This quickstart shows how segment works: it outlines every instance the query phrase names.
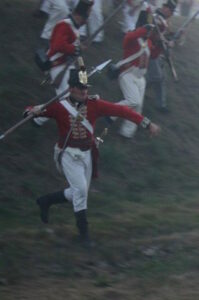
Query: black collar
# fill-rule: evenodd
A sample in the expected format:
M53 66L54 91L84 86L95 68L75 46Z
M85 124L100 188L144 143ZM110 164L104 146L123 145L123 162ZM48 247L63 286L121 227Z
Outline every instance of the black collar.
M86 101L84 102L79 102L74 98L70 95L68 98L68 99L71 103L73 105L78 108L83 105L86 105Z

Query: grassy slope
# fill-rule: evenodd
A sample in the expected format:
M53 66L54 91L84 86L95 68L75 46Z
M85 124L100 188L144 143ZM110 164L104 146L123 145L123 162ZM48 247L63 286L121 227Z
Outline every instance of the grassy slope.
M191 27L185 46L176 48L174 54L180 81L175 85L168 76L169 102L172 113L168 116L158 114L151 90L147 90L144 112L162 126L162 136L152 141L144 131L139 131L134 141L123 141L117 134L118 123L110 128L105 144L101 148L100 179L93 183L89 199L89 217L92 235L97 239L97 248L89 254L75 243L74 238L76 231L72 210L62 206L53 209L51 214L52 224L46 228L41 225L34 200L41 194L63 188L64 180L57 174L52 158L56 132L54 124L50 123L39 131L28 124L11 135L0 144L1 167L0 172L0 291L1 299L65 299L67 294L69 299L142 299L146 297L150 300L163 299L167 300L198 299L199 294L198 285L198 235L199 231L198 202L198 164L199 129L198 118L199 111L198 86L199 49L197 37L199 23L194 23ZM9 0L2 0L0 4L1 15L0 96L0 130L3 131L19 120L24 107L29 104L46 101L54 94L50 88L38 86L42 77L33 62L33 55L38 39L38 34L42 26L42 21L34 19L32 13L36 5L35 1ZM106 39L102 47L89 49L86 59L87 63L91 66L111 57L119 60L121 53L121 37L119 26L116 22L110 25L106 32ZM116 101L122 97L116 82L110 82L103 73L92 78L92 93L100 93L105 98ZM105 125L102 120L97 129L99 133ZM181 23L183 19L174 21L174 27Z

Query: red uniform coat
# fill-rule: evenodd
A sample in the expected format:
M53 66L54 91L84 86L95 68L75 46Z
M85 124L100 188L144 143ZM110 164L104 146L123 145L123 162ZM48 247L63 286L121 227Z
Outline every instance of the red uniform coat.
M151 39L152 38L147 38L147 29L144 27L140 27L133 31L130 31L125 35L123 43L123 59L125 59L132 55L137 53L138 52L139 52L142 47L147 47L149 51L149 53L147 57L146 58L146 54L143 54L134 60L122 66L121 69L122 72L128 69L133 66L140 68L147 68L148 64L149 56L156 57L163 51L159 45L160 44L155 44L156 41L154 39L154 43ZM144 65L143 62L143 55L145 55L144 61Z
M72 19L65 19L57 23L52 33L51 39L50 42L50 47L48 52L48 56L50 60L55 61L55 64L58 65L64 63L67 59L68 56L74 55L75 49L75 44L74 44L79 36L79 32Z
M147 32L146 28L142 27L139 28L133 31L129 31L125 36L123 42L123 59L125 59L134 54L135 54L141 50L142 46L147 47L149 51L148 56L150 55L150 50L152 46L151 40L147 39L146 40ZM121 67L121 71L127 70L129 68L133 66L138 67L140 67L140 63L142 58L143 58L143 55L142 55L137 58ZM147 66L148 65L144 66L147 67Z
M90 123L95 130L96 120L99 118L105 116L116 116L127 119L137 124L141 123L144 117L138 113L126 106L111 103L101 99L94 100L87 97L86 103L80 105L78 109L81 113ZM60 102L55 102L47 107L45 112L42 113L42 116L55 119L58 127L59 134L58 147L62 148L67 135L70 129L74 119L64 107ZM92 134L82 125L80 121L76 121L75 126L74 126L69 140L67 146L78 148L82 150L86 150L91 148L94 138L94 134Z

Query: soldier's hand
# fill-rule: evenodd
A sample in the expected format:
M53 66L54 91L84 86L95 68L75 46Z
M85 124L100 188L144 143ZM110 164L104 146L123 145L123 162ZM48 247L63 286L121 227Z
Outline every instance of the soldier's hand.
M24 119L25 118L29 115L31 110L33 107L34 106L30 106L26 107L27 108L23 111L22 115Z
M155 28L155 25L153 24L147 24L143 26L147 31L147 33L151 33Z
M161 130L160 126L159 126L156 124L151 122L149 126L150 135L151 137L156 136L159 134L160 134Z
M23 113L23 118L25 118L29 115L32 114L36 116L41 114L44 110L43 109L43 105L38 105L36 106L31 106L27 107Z

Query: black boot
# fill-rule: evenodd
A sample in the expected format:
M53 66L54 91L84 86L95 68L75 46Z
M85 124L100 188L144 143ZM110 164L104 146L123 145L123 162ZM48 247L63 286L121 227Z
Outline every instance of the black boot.
M90 241L88 231L88 224L86 214L86 210L82 210L80 211L75 213L76 220L76 224L80 235L80 242L86 246L90 246Z
M48 223L49 218L48 217L49 209L52 204L62 203L67 202L67 200L64 195L64 193L63 191L59 191L54 193L48 194L37 199L36 201L40 208L40 216L43 223Z

